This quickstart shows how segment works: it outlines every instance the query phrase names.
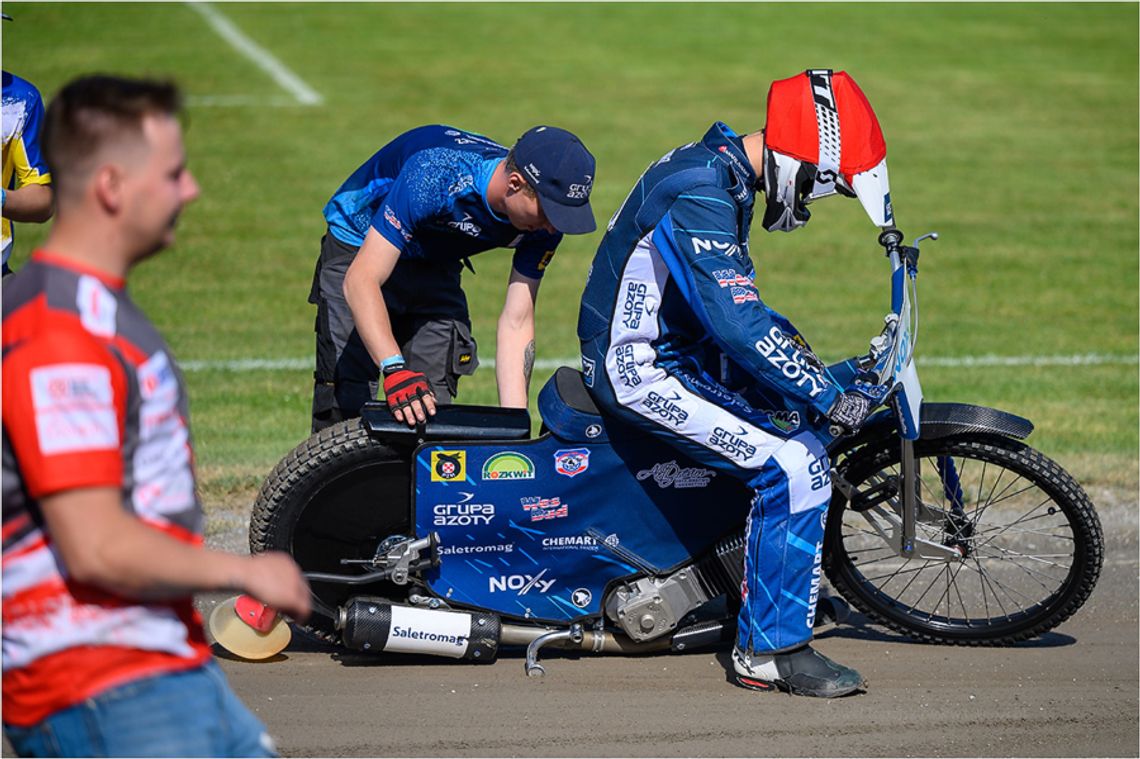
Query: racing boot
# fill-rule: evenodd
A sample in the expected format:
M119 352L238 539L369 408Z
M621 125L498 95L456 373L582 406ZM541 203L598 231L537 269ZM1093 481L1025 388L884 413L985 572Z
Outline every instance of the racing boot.
M865 687L865 682L858 672L835 662L806 645L788 652L776 654L746 654L738 647L734 647L732 654L736 684L745 688L762 691L782 690L795 695L831 698L847 695Z

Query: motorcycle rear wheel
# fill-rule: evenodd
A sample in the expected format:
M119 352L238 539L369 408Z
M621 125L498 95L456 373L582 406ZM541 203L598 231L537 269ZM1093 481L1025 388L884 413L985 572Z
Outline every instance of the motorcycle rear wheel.
M870 618L899 632L927 642L966 645L1006 645L1046 633L1075 613L1092 593L1103 565L1104 541L1099 520L1085 492L1065 470L1044 455L1019 441L997 436L965 435L914 442L920 472L919 497L926 510L918 520L916 537L955 547L964 556L960 562L901 557L876 533L869 521L838 493L832 498L826 534L825 571L836 590ZM899 481L901 452L897 441L887 445L859 450L840 463L838 471L861 492L885 481L887 495ZM899 515L902 496L898 491L880 506Z
M254 504L250 524L250 552L287 551L307 573L312 571L342 574L362 574L367 570L358 564L342 564L341 559L372 559L381 540L393 535L408 535L411 526L408 452L403 452L373 440L358 418L332 425L307 439L281 460L266 479ZM390 583L351 585L311 582L312 593L319 603L307 623L298 626L325 642L340 642L330 613L353 596L364 595L403 599L407 589Z

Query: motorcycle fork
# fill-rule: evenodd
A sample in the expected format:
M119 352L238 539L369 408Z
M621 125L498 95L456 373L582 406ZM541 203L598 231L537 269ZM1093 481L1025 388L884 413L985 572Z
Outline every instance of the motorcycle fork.
M958 561L964 556L963 551L950 541L942 544L917 536L918 521L929 522L936 514L922 503L919 493L921 471L919 461L915 458L913 441L902 439L898 481L895 488L888 487L889 479L878 484L861 494L836 471L832 471L833 482L852 505L872 493L873 501L856 509L866 522L898 556L909 559L915 558L933 561Z

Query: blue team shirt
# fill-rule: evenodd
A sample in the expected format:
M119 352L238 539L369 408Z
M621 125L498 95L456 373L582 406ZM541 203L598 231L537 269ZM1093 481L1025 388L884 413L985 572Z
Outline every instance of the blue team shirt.
M486 200L486 188L493 172L509 150L484 136L442 125L428 125L408 131L381 148L343 183L323 209L332 235L349 246L360 247L371 226L401 252L401 259L423 259L453 263L496 247L514 248L513 267L523 276L540 279L563 235L541 231L523 233L490 208Z

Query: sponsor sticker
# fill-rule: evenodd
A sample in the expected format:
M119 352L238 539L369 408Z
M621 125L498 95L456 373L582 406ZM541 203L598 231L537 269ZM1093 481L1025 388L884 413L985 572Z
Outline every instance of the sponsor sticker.
M648 285L640 282L628 282L622 308L622 325L629 330L638 330L646 310L646 299L648 295Z
M599 541L590 535L565 535L563 536L549 536L542 538L541 543L543 550L548 551L571 550L597 551L600 546ZM604 539L604 543L612 548L620 544L617 535L613 533Z
M573 605L579 608L585 608L589 606L592 599L592 594L588 588L578 588L572 592L570 600Z
M707 487L710 483L711 478L716 477L716 471L710 469L695 467L689 468L680 466L674 459L668 462L654 464L652 468L638 471L636 477L640 482L650 478L661 488L667 488L672 487L678 489Z
M430 459L431 475L431 482L448 482L466 479L466 451L460 450L445 451L441 450L432 450Z
M824 393L827 388L827 384L820 374L802 361L800 352L792 341L777 326L773 326L768 335L755 342L755 349L789 381L808 392L810 397L814 398Z
M52 365L33 369L30 373L33 407L39 445L42 453L48 455L81 451L117 449L120 441L118 417L116 412L110 370L102 365L73 363Z
M582 355L582 363L584 384L588 387L594 387L596 365L595 361Z
M513 543L504 543L502 544L484 544L462 545L441 545L438 549L439 555L466 555L490 553L512 553L515 547Z
M536 266L537 271L542 272L545 270L555 255L555 250L549 250L544 253Z
M745 461L755 456L757 448L746 440L748 433L742 426L734 433L717 425L707 440L710 445L723 451L730 457L741 461Z
M115 336L117 323L117 302L114 296L99 279L89 275L82 275L79 280L77 288L76 301L82 325L92 334L103 337Z
M632 344L623 344L614 348L615 365L618 376L623 385L629 389L640 385L642 381L638 373L637 364L634 353L634 348Z
M494 481L535 479L535 468L533 462L523 454L511 451L505 451L493 455L487 459L483 466L481 475L483 480L496 480Z
M562 518L568 516L568 504L562 503L559 497L550 498L538 497L524 497L520 499L523 510L529 514L531 522Z
M603 431L602 425L597 424L591 424L586 427L585 432L586 437L592 439L601 435Z
M691 240L694 250L694 254L698 255L704 252L714 252L729 256L737 255L740 251L739 246L735 243L722 242L715 240L708 240L691 236Z
M590 450L585 448L578 448L574 449L565 449L557 450L554 454L554 463L556 472L567 477L574 477L586 471L589 466Z
M469 213L465 213L463 220L455 220L447 222L448 226L457 230L467 235L474 237L478 237L481 233L481 227L476 224L472 221L473 217Z
M776 427L782 431L787 433L792 432L799 428L801 421L799 412L795 411L773 411L768 414L769 421Z
M689 417L689 412L681 407L676 401L682 400L680 394L674 391L667 397L653 391L649 391L643 403L644 408L658 416L665 421L676 427L682 427Z
M469 614L420 609L403 606L392 606L390 630L384 651L412 653L429 653L456 658L462 657L467 649L471 632L471 618Z
M495 517L495 505L490 503L473 503L462 502L454 503L437 504L433 506L433 526L456 526L463 527L488 525Z
M556 581L555 579L544 579L548 569L544 569L536 575L523 574L502 575L488 578L488 592L502 592L513 591L520 596L526 595L532 591L541 594L547 593L552 587Z

